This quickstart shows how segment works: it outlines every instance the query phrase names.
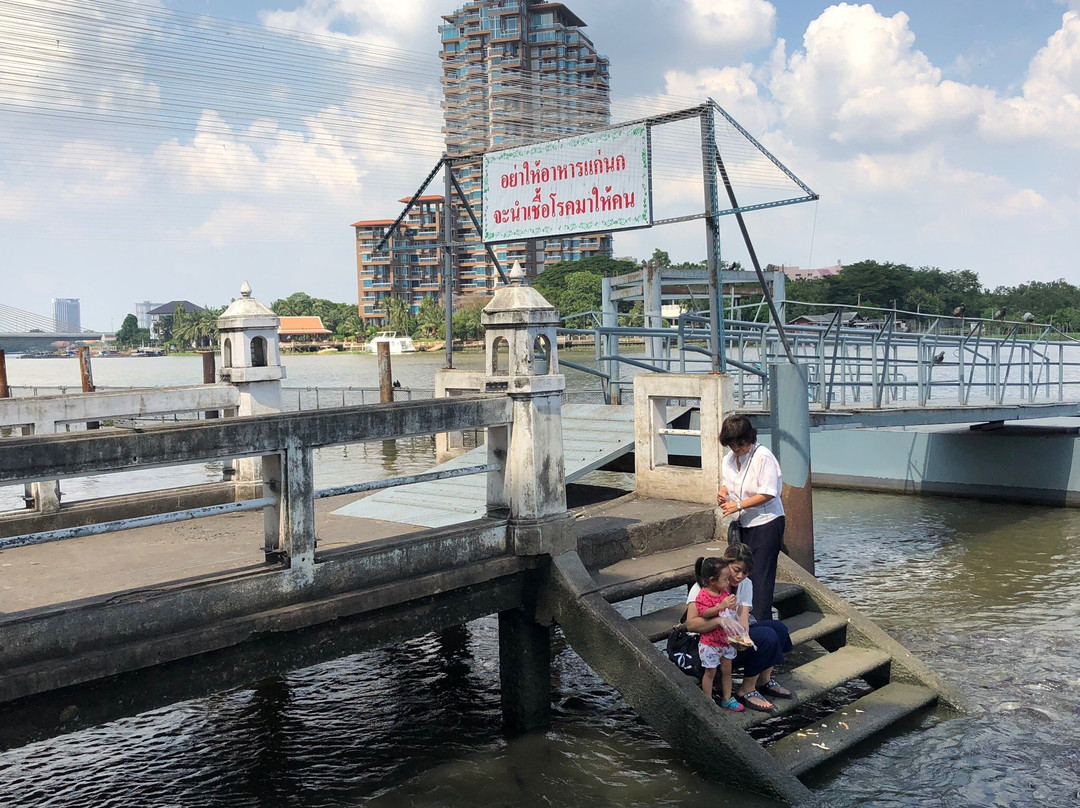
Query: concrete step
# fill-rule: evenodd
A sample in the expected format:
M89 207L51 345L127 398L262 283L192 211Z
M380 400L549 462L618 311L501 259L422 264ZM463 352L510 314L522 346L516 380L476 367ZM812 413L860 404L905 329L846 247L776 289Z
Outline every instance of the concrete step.
M937 701L937 694L930 688L900 683L891 683L840 709L802 731L794 732L766 748L790 772L798 776L850 749L910 714Z
M843 633L848 623L848 619L844 616L829 614L813 611L805 611L787 618L783 621L789 630L793 645L797 646L830 635L836 635L839 639L838 645L842 645L844 638Z
M649 613L629 618L629 622L646 636L652 643L667 637L670 631L679 621L686 607L686 603L678 603Z
M799 645L842 630L847 624L847 618L836 615L826 615L819 612L804 612L783 620L791 633L793 645ZM672 628L679 622L687 604L679 603L651 612L629 618L629 622L653 642L664 639ZM781 593L789 598L797 594L802 590L785 586Z
M694 564L697 558L703 556L719 556L725 547L717 542L709 541L672 550L626 559L592 572L601 594L609 602L617 602L691 583L694 579ZM783 601L801 594L803 590L796 585L777 582L773 602Z
M784 686L793 691L793 699L770 699L774 705L773 710L767 713L748 709L731 717L736 724L746 728L760 724L775 716L787 714L810 702L814 701L845 682L861 677L886 665L891 661L890 655L882 650L847 646L821 657L776 677Z

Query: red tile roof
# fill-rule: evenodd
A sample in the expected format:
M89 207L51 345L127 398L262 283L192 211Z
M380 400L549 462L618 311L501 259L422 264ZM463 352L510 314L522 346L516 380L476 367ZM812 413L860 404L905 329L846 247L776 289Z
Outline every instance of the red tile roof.
M384 226L388 226L393 224L395 220L369 220L367 221L360 221L352 223L350 226L355 227Z
M324 327L320 316L280 316L279 335L327 335L333 333Z

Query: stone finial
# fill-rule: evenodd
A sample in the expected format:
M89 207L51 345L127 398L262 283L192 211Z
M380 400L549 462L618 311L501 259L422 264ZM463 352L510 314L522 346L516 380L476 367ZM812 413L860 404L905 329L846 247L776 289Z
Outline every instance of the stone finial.
M524 285L525 277L524 269L521 267L520 262L515 260L515 261L508 275L508 281L511 285L520 286Z
M240 292L243 298L248 298L252 295L252 290L248 282L245 280L242 284Z

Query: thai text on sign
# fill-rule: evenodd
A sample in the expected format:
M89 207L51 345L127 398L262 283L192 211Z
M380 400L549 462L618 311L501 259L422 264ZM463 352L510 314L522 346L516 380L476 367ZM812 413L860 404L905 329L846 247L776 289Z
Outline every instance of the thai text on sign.
M483 239L486 243L648 226L651 222L649 203L649 175L646 127L642 124L488 153L483 158Z

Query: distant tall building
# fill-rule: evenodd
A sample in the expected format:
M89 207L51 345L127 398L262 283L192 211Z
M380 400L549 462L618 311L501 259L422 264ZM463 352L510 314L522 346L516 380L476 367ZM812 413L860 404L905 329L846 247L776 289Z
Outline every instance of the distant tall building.
M592 131L610 124L609 60L598 54L592 40L581 31L587 24L563 4L523 0L476 0L443 17L445 24L439 28L442 44L445 134L447 155L460 156ZM609 233L539 241L535 255L527 255L525 243L498 245L495 253L506 267L518 259L531 271L542 271L543 264L611 253L612 243ZM460 250L455 261L463 292L491 289L495 284L494 267L489 265L482 243L473 248ZM458 169L462 189L480 220L482 173L479 163ZM478 241L478 235L464 207L455 203L455 242Z
M135 314L140 328L151 328L152 324L150 313L153 309L157 308L162 304L148 301L136 303Z
M365 324L384 325L389 321L385 307L388 298L404 299L411 312L415 313L426 295L440 298L441 268L440 251L433 249L412 251L394 248L438 243L442 229L443 196L439 195L422 196L390 238L385 252L373 254L374 249L393 223L394 219L359 221L354 223L356 238L359 314ZM407 197L398 201L405 203L409 201Z
M56 332L76 332L81 330L80 300L69 298L52 298L52 305L53 317Z
M445 16L439 30L442 43L444 129L447 155L460 156L588 132L610 123L609 63L581 30L586 24L563 4L523 0L474 0ZM355 222L359 313L367 324L385 325L387 298L404 299L414 313L425 295L442 298L442 265L438 249L401 249L441 242L443 195L423 197L392 237L390 253L372 254L393 219L378 219ZM497 274L463 205L453 200L454 242L471 244L455 249L455 294L490 293L498 283ZM612 243L609 233L538 240L535 254L529 256L526 243L499 244L493 249L506 270L518 259L530 271L540 271L544 264L611 253ZM455 173L478 219L482 219L482 174L480 163L455 168Z

